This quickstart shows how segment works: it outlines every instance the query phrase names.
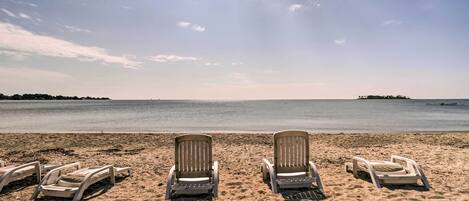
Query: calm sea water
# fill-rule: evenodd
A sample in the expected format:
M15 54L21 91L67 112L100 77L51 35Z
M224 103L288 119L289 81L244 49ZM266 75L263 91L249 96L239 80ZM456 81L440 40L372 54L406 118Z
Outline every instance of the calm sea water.
M108 101L0 101L0 132L140 132L268 132L287 129L301 129L313 132L386 132L409 131L469 131L469 100L270 100L248 101L214 101L170 100L112 100ZM458 102L457 106L440 106L440 102Z

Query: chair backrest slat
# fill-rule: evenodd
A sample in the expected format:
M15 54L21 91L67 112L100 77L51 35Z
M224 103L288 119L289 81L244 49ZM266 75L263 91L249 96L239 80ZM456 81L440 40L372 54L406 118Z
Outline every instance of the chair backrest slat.
M175 142L175 157L176 177L179 178L206 177L210 177L212 169L212 138L207 135L185 135L176 137Z
M304 172L308 171L309 151L309 140L308 133L303 131L283 131L274 134L274 160L275 170L277 173L296 172Z

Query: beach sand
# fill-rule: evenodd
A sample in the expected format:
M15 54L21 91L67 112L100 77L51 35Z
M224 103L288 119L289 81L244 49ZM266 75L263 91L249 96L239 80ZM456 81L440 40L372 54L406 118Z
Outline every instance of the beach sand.
M272 143L272 136L264 134L213 134L214 145L213 154L220 164L220 176L219 197L215 200L285 200L305 197L313 199L340 200L425 200L432 199L455 200L469 200L469 133L427 133L421 134L402 133L398 134L311 134L310 139L310 158L317 165L325 188L325 195L321 195L315 190L289 191L282 194L273 194L267 184L263 183L260 170L261 158L273 158ZM79 161L84 166L113 164L117 166L131 166L134 174L124 179L119 179L116 185L109 188L108 181L99 183L84 195L91 200L163 200L166 186L166 179L169 169L174 163L174 138L177 134L0 134L0 159L11 165L36 160L52 164L65 164ZM370 181L365 179L357 179L351 174L344 171L344 163L350 161L352 156L356 155L371 159L389 159L392 154L413 158L422 167L432 186L432 190L424 191L422 187L407 186L386 186L380 190L376 189ZM36 185L31 177L7 186L0 194L0 200L25 200L29 199Z

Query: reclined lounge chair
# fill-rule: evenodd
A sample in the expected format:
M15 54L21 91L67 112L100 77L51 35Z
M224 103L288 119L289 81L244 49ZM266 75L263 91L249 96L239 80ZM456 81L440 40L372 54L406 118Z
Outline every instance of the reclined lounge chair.
M414 160L398 156L391 156L391 161L384 161L368 160L358 157L353 157L352 163L346 163L345 166L347 172L353 172L354 177L358 178L358 172L362 172L366 173L370 176L372 181L376 188L381 188L383 184L417 184L418 180L421 180L424 186L427 190L431 187L423 171Z
M44 173L56 167L59 167L56 165L43 165L38 161L28 163L21 165L8 165L7 167L5 162L0 160L0 191L1 193L3 187L7 185L11 182L20 180L33 175L36 175L38 184L41 180L41 173Z
M320 176L315 165L312 161L309 161L309 140L308 133L303 131L283 131L274 134L274 160L272 165L267 159L263 159L261 168L264 181L269 182L274 193L278 193L278 189L312 188L314 182L321 192L324 193L324 192Z
M167 179L166 200L171 199L176 195L185 195L210 194L214 197L217 197L218 193L218 161L212 161L212 140L211 136L205 135L184 135L176 137L175 142L175 165L171 168Z
M127 175L131 175L131 170L129 167L119 168L109 165L97 167L84 168L80 168L80 163L77 162L56 168L50 171L43 179L33 194L31 199L34 200L38 197L41 192L45 196L67 198L73 198L73 201L81 200L85 190L91 185L110 177L111 184L115 185L115 176L120 174L127 173ZM69 173L64 172L75 166L76 170Z

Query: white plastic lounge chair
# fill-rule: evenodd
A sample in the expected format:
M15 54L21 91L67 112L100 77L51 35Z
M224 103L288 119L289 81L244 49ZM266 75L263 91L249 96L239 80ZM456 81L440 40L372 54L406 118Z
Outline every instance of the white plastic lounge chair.
M167 179L166 200L172 199L175 194L183 195L210 194L214 197L217 197L218 193L218 161L212 161L212 140L211 136L205 135L183 135L175 138L175 165L171 168Z
M417 184L418 180L421 180L426 189L432 188L431 187L423 171L415 161L404 157L398 156L391 156L391 161L384 161L368 160L358 157L353 157L352 163L346 163L345 166L347 172L353 172L354 177L358 178L358 172L364 172L369 174L373 183L377 188L381 188L383 184Z
M5 162L0 160L0 193L2 189L2 188L7 185L11 182L20 180L33 175L36 175L38 184L41 180L41 173L47 172L48 171L53 168L58 167L57 165L41 165L39 161L31 162L26 164L20 165L8 165L7 167Z
M271 164L268 159L263 159L262 168L262 173L264 181L269 181L273 192L278 194L278 189L307 188L311 188L314 182L321 192L324 193L322 183L319 174L315 165L312 161L309 161L309 136L307 132L301 131L282 131L274 134L274 164Z
M45 196L67 198L71 198L75 201L81 200L84 192L91 185L107 178L110 178L112 186L115 184L115 176L124 173L131 174L131 170L129 167L119 168L114 167L111 165L96 167L84 168L80 168L80 163L77 162L56 168L50 171L43 179L33 194L31 199L34 200L38 197L41 192ZM66 170L71 168L76 168L76 171L69 173L64 173Z

